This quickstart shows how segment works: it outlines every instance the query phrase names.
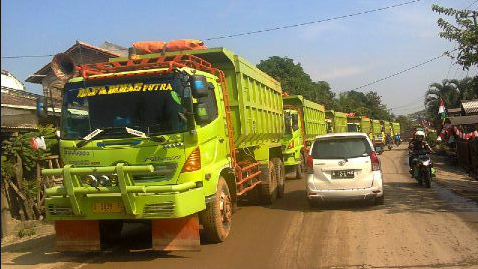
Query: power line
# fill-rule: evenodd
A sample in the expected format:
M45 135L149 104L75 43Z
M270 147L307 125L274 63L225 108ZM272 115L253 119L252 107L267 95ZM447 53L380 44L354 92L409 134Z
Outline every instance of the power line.
M434 61L443 57L446 55L447 51L445 51L445 52L438 56L432 58L428 60L413 66L400 71L382 78L352 89L348 91L351 91L361 89L377 83L391 78L407 72L424 65ZM454 51L457 49L455 49L447 53L449 53Z
M312 21L290 25L282 26L260 30L253 31L235 34L226 35L214 37L203 39L207 41L236 37L255 34L274 31L303 26L325 22L343 19L360 15L363 15L376 12L398 7L415 3L422 1L423 0L413 0L411 1L405 2L375 9L363 11L355 13L344 15ZM49 57L55 56L54 54L48 54L44 55L30 55L8 56L3 56L0 58L5 59L32 58ZM115 49L111 49L110 51L115 51Z
M49 54L45 55L27 55L11 56L3 56L0 58L9 59L26 58L34 58L47 57L51 57L55 55L53 54Z
M476 3L478 2L478 0L473 1L470 5L467 5L469 6L465 9L468 9Z
M397 4L365 11L344 15L307 22L290 25L281 26L277 27L240 33L220 36L216 37L206 38L207 41L211 40L215 40L235 37L255 34L274 31L304 26L314 24L331 21L352 17L385 10L410 4L422 1L420 0L414 0Z
M396 109L400 109L413 106L418 105L416 104L423 102L421 101L415 101L401 106L390 108L391 110Z

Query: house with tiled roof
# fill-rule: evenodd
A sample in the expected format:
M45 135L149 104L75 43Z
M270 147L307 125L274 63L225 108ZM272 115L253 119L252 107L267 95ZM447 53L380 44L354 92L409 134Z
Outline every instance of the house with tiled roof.
M109 42L105 42L100 46L95 46L82 41L77 41L74 45L63 52L67 54L72 58L75 65L85 64L97 62L105 62L114 57L127 56L128 52L128 49ZM51 66L51 58L50 62L34 73L27 78L25 82L28 82L42 85L44 94L50 101L50 97L55 102L61 103L61 90L65 83L54 76Z

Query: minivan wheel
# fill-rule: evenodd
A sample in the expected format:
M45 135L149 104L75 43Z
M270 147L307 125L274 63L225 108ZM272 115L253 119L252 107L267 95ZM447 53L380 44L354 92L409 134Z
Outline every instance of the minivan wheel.
M305 159L303 154L301 152L300 156L300 160L299 164L296 165L296 173L295 178L297 179L301 179L303 174L304 173L306 168L305 167Z
M384 205L384 195L385 197L384 193L383 195L379 197L375 197L374 203L376 204L374 205Z
M315 208L319 207L319 201L314 199L307 199L309 207L311 208Z

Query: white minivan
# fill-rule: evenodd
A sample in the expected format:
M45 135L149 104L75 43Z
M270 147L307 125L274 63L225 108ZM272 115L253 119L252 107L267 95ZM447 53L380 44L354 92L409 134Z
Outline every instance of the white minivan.
M311 206L317 206L321 201L336 200L374 200L376 204L384 204L384 197L382 175L380 161L375 151L372 143L366 134L362 133L335 133L333 134L321 135L316 137L310 149L309 156L307 156L307 176L306 180L307 198Z

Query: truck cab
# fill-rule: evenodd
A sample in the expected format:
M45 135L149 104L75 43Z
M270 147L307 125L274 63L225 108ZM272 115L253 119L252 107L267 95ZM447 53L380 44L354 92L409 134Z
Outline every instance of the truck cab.
M199 248L199 222L203 226L205 241L218 243L224 240L230 232L232 211L238 199L252 192L258 192L262 202L272 203L283 185L283 167L280 142L283 133L282 104L280 84L238 56L222 48L141 55L129 58L115 58L106 63L95 63L76 67L79 72L64 85L60 134L60 156L65 164L64 168L42 170L43 175L63 175L63 184L46 189L47 219L55 221L59 250L98 250L100 246L100 234L121 230L122 223L129 221L146 221L152 225L152 246L158 250L190 250ZM261 84L252 91L244 91L242 87L248 87L231 75L240 74L251 83ZM260 102L263 111L250 113ZM249 94L259 99L253 100L242 94Z

